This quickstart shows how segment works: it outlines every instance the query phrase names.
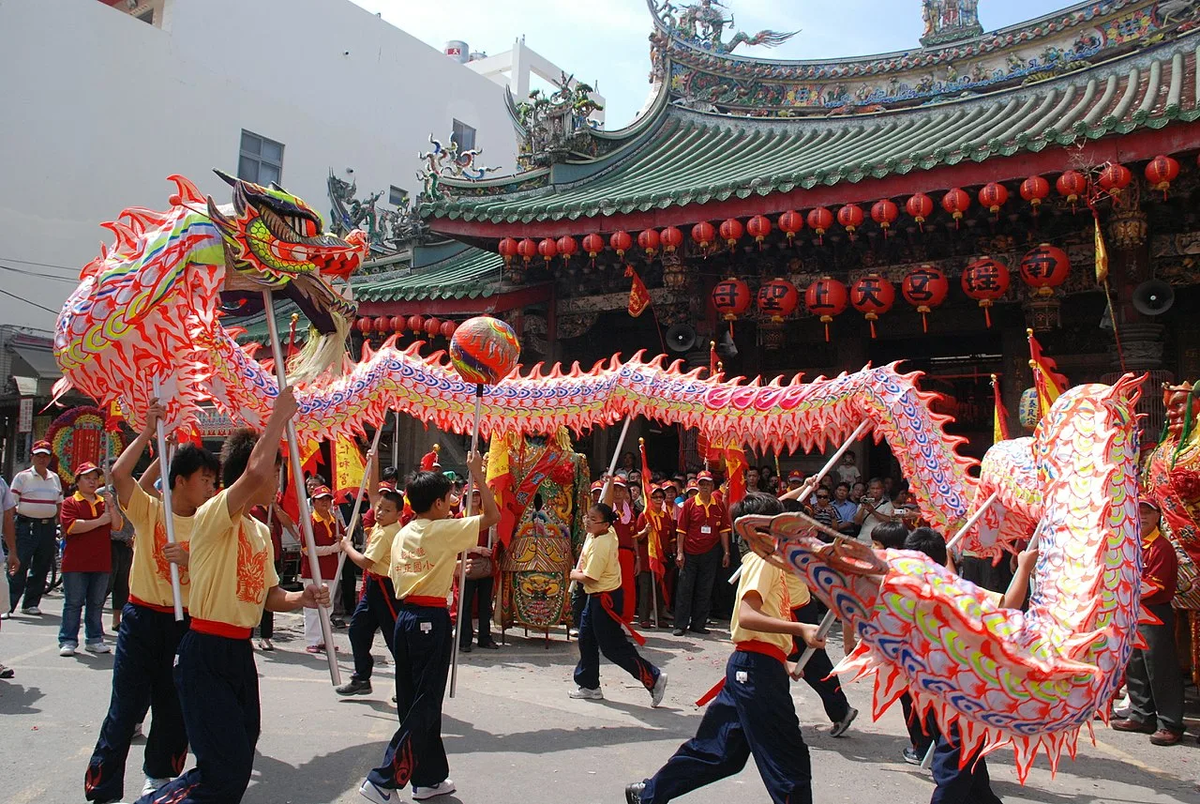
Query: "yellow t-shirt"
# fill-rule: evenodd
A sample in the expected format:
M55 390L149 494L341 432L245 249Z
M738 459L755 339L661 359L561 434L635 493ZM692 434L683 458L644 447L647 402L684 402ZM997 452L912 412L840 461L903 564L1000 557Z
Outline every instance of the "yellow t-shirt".
M269 531L264 524L246 515L231 518L227 503L228 489L217 494L197 510L190 547L191 595L190 613L195 618L222 623L240 628L251 628L259 624L268 591L279 583L273 560L273 549Z
M174 604L170 575L170 563L161 553L167 542L163 501L150 495L135 483L125 514L134 529L134 551L129 581L130 595L151 606L172 608ZM176 541L187 547L193 531L194 517L173 515ZM189 604L189 567L179 566L179 575L182 604L186 608Z
M367 544L363 554L372 564L368 572L385 577L389 575L391 564L391 553L394 540L401 527L398 521L388 525L374 525L367 539Z
M803 606L807 605L810 600L811 596L810 592L807 586L794 572L784 571L784 577L787 589L789 608L794 610Z
M791 606L784 571L767 562L752 551L743 558L742 571L737 591L731 622L731 638L735 644L750 641L759 641L775 646L785 655L791 652L794 638L790 634L757 632L741 627L739 621L740 603L749 592L757 592L763 601L762 611L765 615L791 622Z
M621 570L618 555L619 544L617 535L611 526L604 534L588 534L581 553L581 570L593 581L582 584L586 593L593 594L611 591L620 588L622 580Z
M392 544L390 574L398 601L415 596L447 599L452 585L457 555L478 543L482 515L462 518L434 520L419 518L413 520L397 532Z

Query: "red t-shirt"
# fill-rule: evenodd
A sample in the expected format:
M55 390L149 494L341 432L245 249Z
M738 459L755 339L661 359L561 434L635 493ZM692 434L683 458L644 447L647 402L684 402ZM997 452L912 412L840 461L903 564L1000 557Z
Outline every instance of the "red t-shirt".
M635 549L636 517L631 515L630 521L627 524L620 521L618 512L618 519L613 524L613 528L617 535L619 549L627 549L631 550Z
M314 510L312 517L312 523L314 542L318 548L334 545L341 539L342 529L331 512L330 519L322 520ZM337 571L338 556L335 552L317 557L323 581L332 581ZM311 578L308 556L303 557L301 575L305 578Z
M106 519L103 525L87 531L71 532L71 526L77 520L86 521L100 518L105 512L105 503L98 498L93 505L78 493L63 500L61 511L62 532L66 538L61 568L63 572L91 572L106 573L111 572L111 523Z
M690 555L701 555L713 548L720 540L720 533L731 531L728 512L723 502L713 497L707 506L703 505L698 495L686 500L680 509L677 525L677 532L683 539L683 553Z
M661 514L651 517L645 512L639 515L637 526L637 532L641 532L650 521L651 527L646 538L637 540L637 550L644 570L649 570L649 546L651 538L656 541L659 557L663 557L668 546L668 542L673 523L665 509Z
M1147 538L1143 538L1142 548L1143 556L1143 583L1153 587L1154 591L1147 593L1142 599L1142 603L1148 605L1157 605L1170 603L1175 595L1178 581L1178 560L1174 547L1156 528Z

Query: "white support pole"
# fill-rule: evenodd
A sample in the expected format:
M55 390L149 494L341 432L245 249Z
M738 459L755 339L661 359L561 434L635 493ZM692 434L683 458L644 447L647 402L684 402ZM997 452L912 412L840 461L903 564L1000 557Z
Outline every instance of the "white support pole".
M394 416L394 429L392 441L392 466L398 468L399 464L399 440L400 418L400 411L397 409Z
M947 550L952 550L978 522L986 513L999 499L999 491L996 491L986 499L980 507L966 522L947 544Z
M298 503L301 530L308 556L310 572L314 584L320 586L324 583L320 570L307 495L300 492L298 486L296 495ZM268 290L263 292L266 317L273 355L278 388L280 392L287 386L286 369L275 316L272 291ZM325 644L330 677L334 686L341 686L340 670L337 662L329 607L317 607L323 640ZM298 484L302 482L303 472L297 433L294 421L289 420L286 427L291 482Z
M936 740L930 744L930 746L922 760L920 768L928 770L932 765L936 744Z
M806 647L799 658L794 669L791 674L792 680L799 680L803 675L803 670L814 654L817 649L810 647ZM817 634L818 638L824 639L828 634L837 618L835 612L831 609L826 612L819 624Z
M464 627L464 612L467 552L465 551L459 555L460 571L459 576L459 591L457 611L456 632L453 638L452 649L451 675L449 691L449 697L454 699L456 692L458 648L459 641L458 637ZM477 384L470 452L477 453L482 401L484 386ZM473 516L473 500L474 478L468 469L468 482L465 492L467 499L467 516Z
M164 509L164 520L167 540L171 545L176 543L174 516L172 504L172 492L170 478L170 465L166 442L164 423L160 418L157 422L156 440L162 480L162 498ZM179 567L175 562L169 562L169 567L174 607L174 617L177 622L182 622L184 618L180 585ZM155 398L162 404L160 380L156 375L151 382Z
M607 473L607 478L601 494L601 501L607 496L608 491L612 484L614 475L619 459L620 454L632 421L632 417L625 419L615 450L614 449Z
M373 438L363 476L353 509L351 518L346 528L346 536L352 539L354 530L358 522L363 497L371 471L372 460L379 461L376 453L373 459L369 456L377 451L383 429L381 424ZM336 601L347 553L340 551L338 558L337 571L330 594L331 602Z
M826 475L836 467L837 463L853 444L859 440L871 426L870 420L863 420L848 438L830 458L817 474L810 478L808 483L801 487L796 495L790 496L786 493L782 498L798 498L808 496ZM740 578L742 569L740 565L728 580L731 585L736 585Z

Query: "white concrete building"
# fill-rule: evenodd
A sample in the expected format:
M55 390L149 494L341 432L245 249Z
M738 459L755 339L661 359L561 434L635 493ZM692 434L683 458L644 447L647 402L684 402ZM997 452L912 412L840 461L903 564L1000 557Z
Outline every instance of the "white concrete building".
M459 56L469 68L495 82L510 89L517 104L527 100L531 90L535 88L532 81L535 76L544 82L543 90L553 90L565 75L571 79L567 84L572 88L581 81L589 82L564 70L526 45L523 36L515 41L511 49L499 54L492 55L462 52L468 50L466 43L459 41L447 43L445 51L449 57ZM597 91L591 91L588 96L601 107L588 117L597 127L604 128L606 99ZM598 88L595 83L591 83L593 90Z
M163 209L173 188L164 178L173 172L186 175L221 202L228 199L228 187L210 172L215 167L266 183L273 178L326 214L330 206L325 185L330 171L357 182L360 197L382 190L387 203L393 188L415 194L421 186L416 174L431 133L446 143L455 129L468 141L461 146L483 148L482 163L512 172L518 147L502 89L474 71L345 0L38 0L0 4L0 179L0 322L48 330L82 267L112 235L97 226L132 205Z

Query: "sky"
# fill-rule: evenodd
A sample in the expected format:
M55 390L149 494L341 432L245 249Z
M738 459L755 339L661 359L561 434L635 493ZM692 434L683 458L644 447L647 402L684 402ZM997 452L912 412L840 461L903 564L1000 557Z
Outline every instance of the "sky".
M606 129L615 130L629 124L648 96L650 13L644 0L456 0L452 3L429 0L351 0L439 50L450 40L465 40L471 49L495 55L510 49L514 41L523 35L526 45L577 78L594 85L607 101ZM737 53L783 59L828 59L916 48L922 29L921 0L724 0L739 29L753 34L763 29L801 32L778 49L740 48ZM1035 18L1072 4L1067 0L980 0L980 22L987 31ZM678 8L687 0L674 0Z

